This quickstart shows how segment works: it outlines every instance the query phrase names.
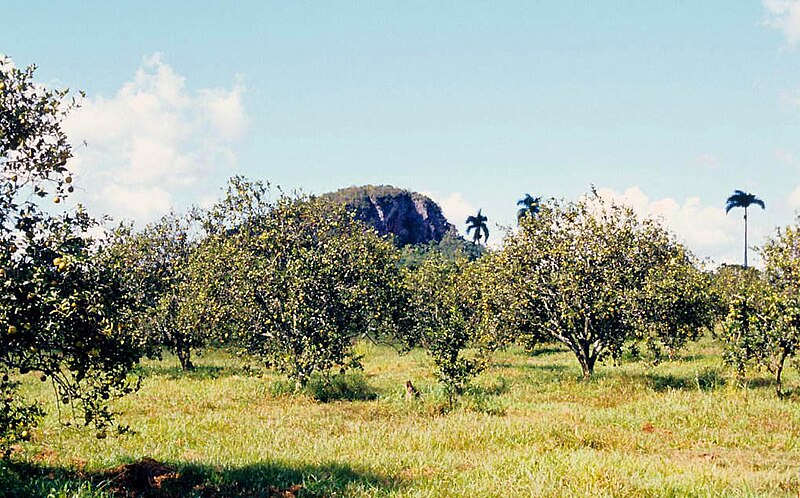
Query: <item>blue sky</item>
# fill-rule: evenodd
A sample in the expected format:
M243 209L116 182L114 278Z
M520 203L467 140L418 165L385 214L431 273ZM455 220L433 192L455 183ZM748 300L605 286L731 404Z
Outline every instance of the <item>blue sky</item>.
M0 49L20 66L36 63L41 83L85 90L88 98L67 124L72 139L89 143L76 149L75 168L82 202L116 216L147 222L170 208L211 201L228 176L238 173L314 194L353 184L391 184L428 193L442 203L451 221L460 226L467 213L481 207L494 223L513 224L516 200L526 193L575 199L593 185L647 213L658 215L700 256L720 261L739 261L741 253L741 213L723 214L724 200L736 188L754 192L767 202L767 210L750 215L753 243L793 220L800 198L800 2L780 0L537 2L105 2L33 2L5 1Z

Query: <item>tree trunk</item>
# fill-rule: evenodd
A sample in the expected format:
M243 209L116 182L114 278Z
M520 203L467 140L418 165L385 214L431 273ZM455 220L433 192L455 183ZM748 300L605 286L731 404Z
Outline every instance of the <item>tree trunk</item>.
M785 361L788 356L788 352L785 348L776 366L776 393L779 398L783 396L782 385L782 372L784 367Z
M593 373L594 368L596 361L596 356L590 353L588 344L581 344L581 350L575 352L582 369L583 378L586 379L590 378Z
M176 355L180 362L183 371L193 371L195 368L191 360L191 353L189 348L178 347L176 350Z
M579 358L582 369L583 378L586 379L590 378L592 373L592 369L589 366L585 359L581 358Z
M748 251L747 228L747 207L744 207L744 268L748 268L748 264L747 255Z

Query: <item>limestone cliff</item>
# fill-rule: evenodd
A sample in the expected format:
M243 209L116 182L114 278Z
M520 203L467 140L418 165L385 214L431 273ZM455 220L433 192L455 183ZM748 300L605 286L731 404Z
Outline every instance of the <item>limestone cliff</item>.
M368 185L366 186L344 188L334 192L324 194L323 197L345 204L354 211L357 218L373 226L381 235L393 234L396 245L400 247L412 244L426 244L432 241L440 242L446 234L455 232L455 228L445 218L439 205L431 199L419 193L393 187Z

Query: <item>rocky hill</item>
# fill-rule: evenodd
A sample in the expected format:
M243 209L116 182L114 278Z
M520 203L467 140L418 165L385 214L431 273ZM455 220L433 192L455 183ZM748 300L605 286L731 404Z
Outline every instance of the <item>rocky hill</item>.
M324 194L323 197L345 204L356 213L357 218L371 225L382 235L390 233L394 235L396 245L400 247L412 244L426 244L432 241L440 242L448 233L455 234L455 228L445 218L439 205L431 199L419 193L393 187L368 185L364 186L344 188L334 192Z

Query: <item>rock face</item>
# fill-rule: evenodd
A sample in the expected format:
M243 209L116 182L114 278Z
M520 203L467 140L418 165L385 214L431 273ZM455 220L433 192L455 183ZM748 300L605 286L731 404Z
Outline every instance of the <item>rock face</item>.
M455 229L444 216L439 205L428 197L418 193L389 186L368 186L344 188L321 196L337 202L343 203L355 212L356 218L373 226L381 235L393 234L396 246L400 247L412 244L425 244L431 241L440 242L447 233L455 233Z

